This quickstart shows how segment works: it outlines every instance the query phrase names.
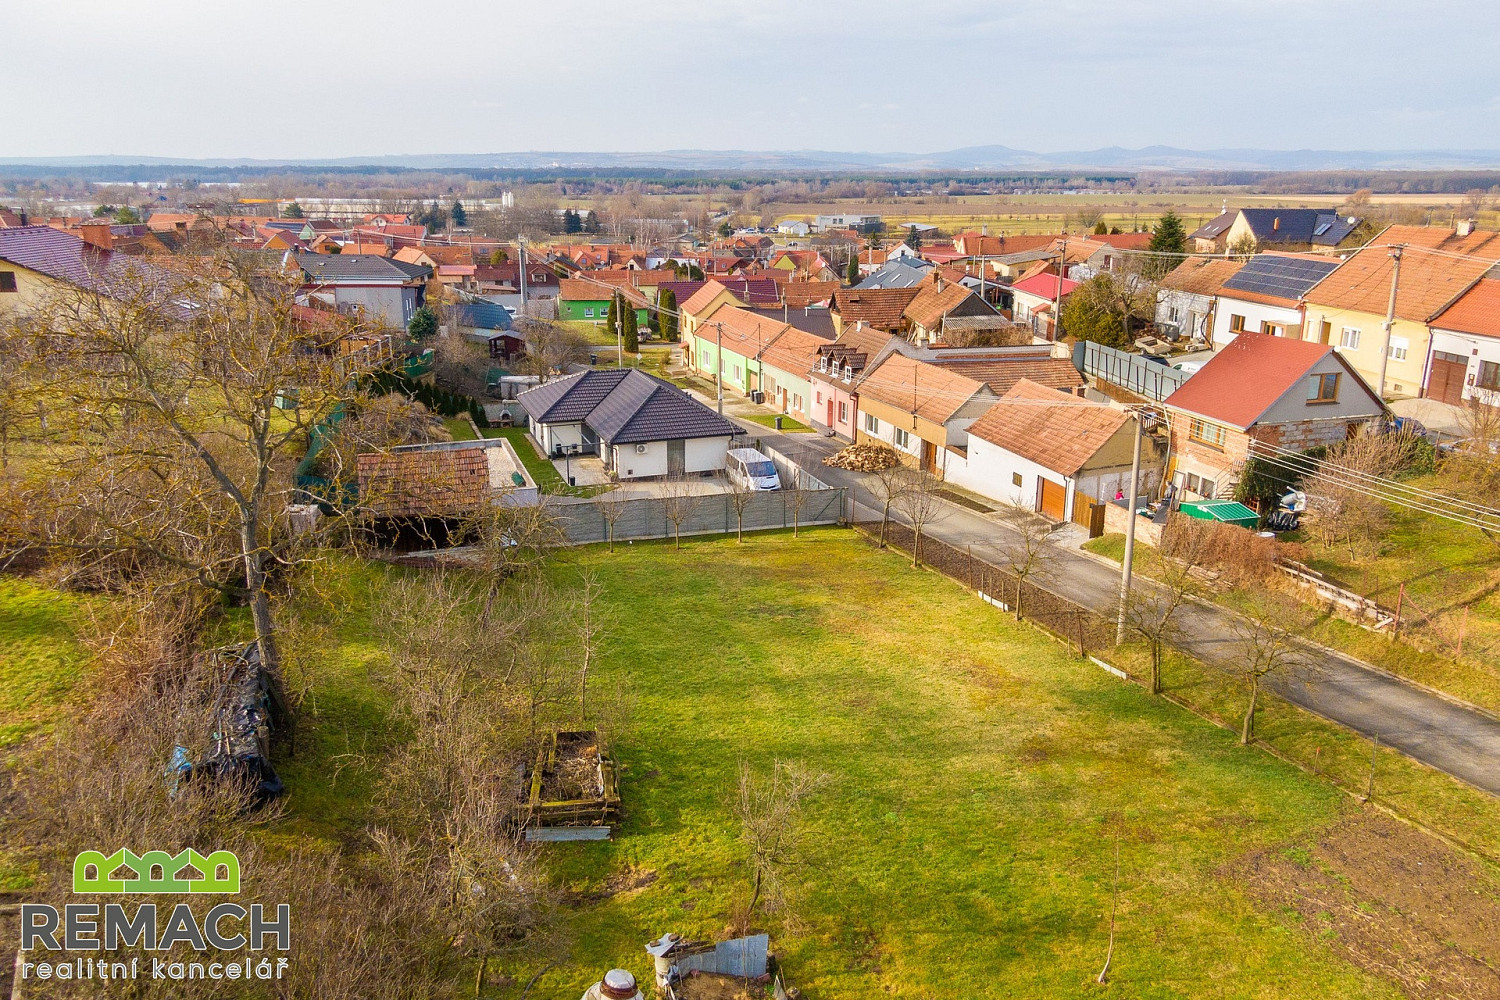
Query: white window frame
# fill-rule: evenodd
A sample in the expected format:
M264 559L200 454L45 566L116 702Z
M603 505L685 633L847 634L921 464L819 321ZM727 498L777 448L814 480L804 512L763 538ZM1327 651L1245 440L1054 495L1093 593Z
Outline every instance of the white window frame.
M1388 360L1403 361L1408 359L1410 343L1408 338L1392 336L1390 342L1388 349Z
M894 428L892 439L895 445L905 451L910 451L910 436L909 432L902 428Z
M594 307L585 307L584 312L585 318L594 318Z
M867 433L878 435L880 428L880 421L873 413L865 412L864 428Z
M1358 328L1342 327L1340 331L1339 347L1344 350L1359 350L1362 331Z

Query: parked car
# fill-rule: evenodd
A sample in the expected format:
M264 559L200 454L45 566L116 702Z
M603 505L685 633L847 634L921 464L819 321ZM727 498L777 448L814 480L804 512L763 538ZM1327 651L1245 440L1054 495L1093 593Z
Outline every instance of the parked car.
M758 491L780 490L781 485L776 467L770 458L753 448L738 448L728 451L726 462L726 473L733 482L749 490Z
M1171 367L1181 371L1188 375L1196 374L1206 363L1206 361L1198 360L1189 360L1175 363Z

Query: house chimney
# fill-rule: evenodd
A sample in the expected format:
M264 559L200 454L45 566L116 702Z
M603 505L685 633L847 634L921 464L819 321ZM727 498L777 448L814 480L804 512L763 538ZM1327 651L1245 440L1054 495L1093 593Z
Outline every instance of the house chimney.
M935 274L935 289L940 292L944 289L944 277L940 274Z
M1460 237L1466 237L1472 235L1476 226L1476 220L1470 219L1459 220L1456 225L1456 235Z
M84 242L98 249L107 251L112 250L112 236L110 223L106 221L90 220L79 224L78 233Z

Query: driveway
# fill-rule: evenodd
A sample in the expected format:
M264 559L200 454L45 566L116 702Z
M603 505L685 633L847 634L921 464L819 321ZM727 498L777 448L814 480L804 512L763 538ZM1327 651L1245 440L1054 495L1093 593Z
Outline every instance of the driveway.
M1397 749L1422 762L1500 796L1500 720L1407 683L1358 660L1312 645L1307 651L1317 667L1316 678L1308 683L1276 683L1271 687L1290 702ZM1061 595L1113 619L1116 612L1120 570L1076 549L1062 549L1053 561L1046 585ZM849 487L858 505L871 517L879 517L879 507L863 484L865 476L821 465L821 459L844 447L841 442L818 435L785 435L750 423L748 433L797 460L829 485ZM1010 529L994 518L945 502L945 516L925 529L933 536L961 549L971 545L975 553L1000 563L1001 543ZM1234 641L1234 613L1215 606L1192 605L1182 615L1183 649L1209 664L1224 656Z

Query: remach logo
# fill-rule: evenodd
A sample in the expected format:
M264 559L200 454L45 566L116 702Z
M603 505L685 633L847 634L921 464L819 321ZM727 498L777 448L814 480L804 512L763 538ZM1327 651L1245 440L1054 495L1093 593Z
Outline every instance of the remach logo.
M229 851L215 851L205 857L189 847L175 857L163 851L150 851L139 855L123 847L108 857L98 851L84 851L77 855L73 867L73 893L238 893L240 889L240 868L237 856ZM123 866L136 877L122 879L110 878ZM186 869L196 870L200 878L182 878L178 876Z

